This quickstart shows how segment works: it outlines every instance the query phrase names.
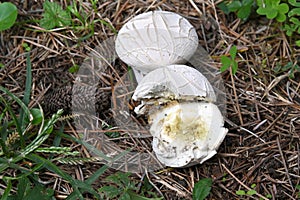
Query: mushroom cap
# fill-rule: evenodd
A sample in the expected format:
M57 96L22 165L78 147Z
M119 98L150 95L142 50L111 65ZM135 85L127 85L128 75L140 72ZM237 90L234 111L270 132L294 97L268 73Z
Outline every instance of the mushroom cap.
M185 63L196 51L198 44L198 37L194 27L184 18L176 13L165 11L153 11L141 14L131 19L120 29L116 39L116 51L121 60L137 70L142 76L155 69L163 66L167 66L173 64Z
M166 67L156 69L149 73L141 80L134 93L132 99L136 101L141 100L153 99L157 99L163 102L171 100L204 100L212 102L216 102L216 96L213 88L207 79L197 70L191 67L184 65L171 65Z
M198 163L202 163L216 154L216 151L223 140L228 130L222 126L224 126L224 120L222 115L217 106L212 103L196 102L187 102L181 103L175 102L149 115L149 122L151 125L150 131L153 136L153 141L152 145L158 159L161 162L167 166L174 167L183 167Z

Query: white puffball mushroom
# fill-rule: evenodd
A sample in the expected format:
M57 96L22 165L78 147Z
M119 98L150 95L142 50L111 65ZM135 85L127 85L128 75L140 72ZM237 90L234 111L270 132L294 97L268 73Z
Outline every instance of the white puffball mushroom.
M151 104L163 103L174 100L182 100L186 101L199 100L204 100L210 102L216 102L216 96L213 88L207 79L197 70L191 67L184 65L170 65L170 66L159 68L150 72L141 80L134 93L132 99L136 101L142 101L141 105L134 110L138 114L144 114L143 106Z
M216 154L216 151L227 133L227 129L224 126L224 119L218 107L214 104L216 101L216 96L213 88L207 79L197 70L191 67L184 65L172 65L151 71L141 80L134 93L132 99L142 103L134 109L137 114L147 114L150 127L150 132L153 137L152 147L159 161L167 166L174 167L183 167L203 162Z
M176 13L165 11L153 11L145 13L136 16L130 20L120 29L116 39L116 43L115 45L116 51L121 60L133 68L137 77L138 81L146 74L151 71L160 67L176 64L186 63L189 58L194 54L198 46L198 37L195 28L184 18Z
M162 109L157 111L149 116L149 122L151 125L150 131L153 136L153 149L159 161L167 166L174 167L182 167L198 163L202 163L216 154L216 150L223 140L227 132L227 129L223 127L224 123L222 115L217 106L212 103L198 102L186 102L184 103L172 103Z

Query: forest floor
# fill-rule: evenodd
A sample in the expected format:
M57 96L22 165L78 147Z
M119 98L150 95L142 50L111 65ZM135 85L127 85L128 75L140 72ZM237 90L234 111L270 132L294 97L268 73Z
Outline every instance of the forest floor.
M226 94L226 106L225 127L230 130L218 150L217 155L200 165L177 169L173 168L163 168L152 171L136 172L131 171L130 179L139 183L139 190L146 184L145 178L151 187L150 191L167 199L191 199L194 186L200 179L210 178L214 181L208 199L297 199L299 194L300 176L300 74L295 72L295 77L291 77L288 70L277 71L278 66L285 66L289 63L295 64L299 61L300 51L285 35L279 24L254 14L245 22L237 18L235 14L225 15L216 5L222 1L182 1L176 0L154 1L99 1L94 5L90 2L75 1L80 13L86 13L85 20L72 16L73 24L48 31L42 28L38 22L43 13L43 1L13 1L20 13L16 24L10 29L0 33L0 84L16 95L22 97L25 88L26 70L25 42L30 48L30 58L32 65L33 80L30 107L35 107L42 102L43 96L55 88L67 85L78 77L76 72L69 72L76 66L81 66L94 49L103 46L103 42L115 37L118 30L131 18L146 11L163 10L174 12L183 16L196 28L200 44L208 53L213 61L212 65L217 69L221 67L220 56L229 54L230 47L237 46L238 51L236 59L238 66L237 74L233 74L228 70L221 74ZM127 147L133 145L138 152L144 143L151 147L151 138L136 138L128 136L128 128L112 123L114 116L110 113L101 116L103 133L117 132L117 137L110 139L107 145ZM53 172L45 170L39 172L39 176L50 188L54 188L56 199L65 199L73 190L69 183ZM63 170L79 180L85 180L104 164L97 160L76 165L55 163ZM115 70L109 68L107 74L103 73L108 85L115 85L129 67L117 58L109 66L116 66ZM80 157L89 158L94 156L86 147L71 140L61 140L60 145L80 152ZM64 125L64 133L79 139L85 132L68 120ZM107 176L116 173L117 167L107 169L100 179L94 182L93 187L100 188L108 184L104 180ZM237 195L236 191L256 190L256 195ZM146 128L140 129L131 125L132 132L147 132ZM70 2L61 0L60 3L64 9ZM51 137L45 146L53 144ZM60 130L62 126L58 123L55 129ZM92 198L90 194L85 199Z

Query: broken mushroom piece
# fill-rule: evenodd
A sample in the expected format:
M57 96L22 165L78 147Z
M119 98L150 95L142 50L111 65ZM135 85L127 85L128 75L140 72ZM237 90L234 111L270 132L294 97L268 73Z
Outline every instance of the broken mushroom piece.
M182 167L192 165L197 163L201 163L215 155L217 149L225 137L227 130L224 126L224 119L218 107L214 104L216 97L213 88L209 82L200 72L193 68L185 65L173 65L157 69L147 74L140 82L135 91L132 98L137 101L141 101L141 104L134 109L137 114L147 114L150 126L150 132L153 137L153 149L159 161L167 166L174 167Z
M116 51L121 60L133 68L138 81L146 74L151 71L160 67L175 64L181 64L186 63L189 58L194 54L198 46L198 37L195 28L184 18L176 13L165 11L153 11L144 13L137 16L128 21L120 30L116 39Z
M181 103L175 102L168 105L162 109L150 114L149 118L149 122L151 125L150 131L153 136L153 144L152 142L153 149L159 161L167 166L174 167L181 167L204 162L216 154L217 149L223 140L227 132L227 129L223 127L224 123L222 115L217 106L212 103L198 102L187 102Z
M182 101L186 101L203 100L209 102L216 102L216 96L213 88L207 79L197 70L191 67L184 65L172 65L160 68L153 71L149 73L141 80L134 93L132 99L136 101L143 101L134 111L138 114L145 114L151 105L156 104L163 104L167 102L175 100Z

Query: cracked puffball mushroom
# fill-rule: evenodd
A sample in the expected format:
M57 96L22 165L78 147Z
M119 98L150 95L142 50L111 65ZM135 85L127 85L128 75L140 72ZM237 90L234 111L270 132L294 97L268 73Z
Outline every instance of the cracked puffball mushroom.
M116 40L115 48L120 59L133 68L138 83L144 75L151 71L160 67L176 64L181 64L186 63L189 58L194 54L198 46L198 37L195 28L184 18L176 13L165 11L153 11L145 13L136 16L127 22L119 31Z
M132 98L137 101L141 101L141 104L134 110L138 114L147 114L150 127L150 132L153 137L152 147L159 161L167 166L174 167L182 167L202 163L217 153L216 151L223 140L228 131L224 126L224 120L219 108L215 105L216 97L213 88L206 78L201 73L195 69L184 65L173 65L157 69L147 74L138 85Z

